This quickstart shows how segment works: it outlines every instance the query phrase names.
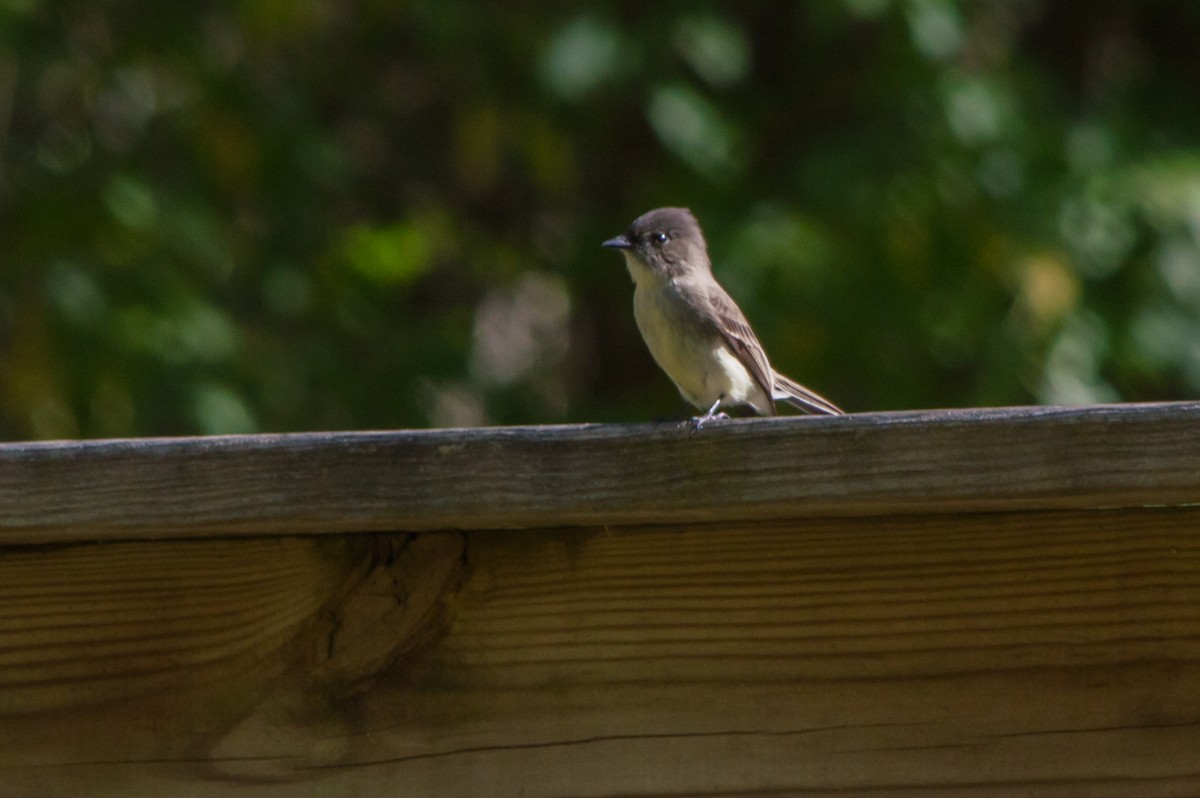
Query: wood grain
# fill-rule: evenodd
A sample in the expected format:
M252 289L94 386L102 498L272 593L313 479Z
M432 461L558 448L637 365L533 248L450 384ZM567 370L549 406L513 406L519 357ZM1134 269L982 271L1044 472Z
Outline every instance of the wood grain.
M197 780L224 783L214 763L245 736L282 742L290 724L303 723L307 736L320 729L331 707L358 694L374 679L435 638L444 628L443 602L451 593L462 564L462 537L432 534L416 539L400 536L144 542L25 548L0 554L0 795L113 794L160 794L141 773L159 766L176 787ZM234 749L227 757L237 763L245 758ZM322 747L297 749L310 757Z
M408 796L1008 796L1168 796L1200 792L1200 508L783 520L763 522L346 537L347 544L324 551L311 540L287 542L275 566L264 541L217 541L195 550L196 570L179 572L188 543L154 542L36 550L0 558L0 587L28 604L21 616L43 653L19 655L67 683L84 677L65 666L79 654L91 679L164 648L155 635L130 634L137 617L178 616L179 640L204 640L229 625L228 662L244 650L259 650L262 668L224 669L219 682L191 678L146 681L120 701L72 706L70 689L3 719L0 779L19 795L315 796L401 794ZM135 578L123 603L109 602L89 634L62 618L127 581L112 569L124 559L136 576L142 563L169 563L181 585L179 607L161 607L166 588L149 575ZM0 706L11 707L29 686L7 661L0 662ZM266 643L243 629L299 630ZM190 608L225 607L208 626ZM192 649L177 642L169 661Z
M323 556L314 540L266 539L249 541L208 541L149 546L127 544L5 551L0 558L0 717L66 709L120 700L174 686L237 679L246 668L258 666L309 621L347 575L349 567ZM267 678L283 669L278 661L264 673Z
M741 420L709 427L694 435L675 425L608 425L22 444L0 445L0 543L139 538L705 522L832 516L1200 504L1200 403L1072 408L1015 408Z

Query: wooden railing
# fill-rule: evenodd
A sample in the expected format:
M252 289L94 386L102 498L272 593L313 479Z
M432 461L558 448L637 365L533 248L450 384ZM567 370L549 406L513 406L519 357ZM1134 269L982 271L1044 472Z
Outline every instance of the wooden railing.
M1200 795L1200 403L1075 408L1024 408L744 420L689 431L670 425L539 427L0 445L0 795L323 795L487 796L722 795Z

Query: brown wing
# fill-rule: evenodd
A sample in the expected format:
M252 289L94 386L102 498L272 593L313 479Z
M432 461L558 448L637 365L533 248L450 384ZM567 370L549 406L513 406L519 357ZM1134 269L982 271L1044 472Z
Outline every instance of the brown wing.
M742 312L729 295L714 281L709 287L706 297L713 311L713 315L717 321L717 331L739 360L748 370L767 398L771 413L775 413L773 394L773 373L764 350Z

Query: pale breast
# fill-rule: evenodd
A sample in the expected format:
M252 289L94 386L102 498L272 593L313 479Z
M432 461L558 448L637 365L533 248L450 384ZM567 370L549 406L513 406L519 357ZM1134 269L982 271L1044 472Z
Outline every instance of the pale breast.
M723 396L725 405L753 404L761 413L768 407L765 397L751 375L720 337L700 325L674 285L648 287L639 283L634 293L634 315L647 346L655 360L676 385L685 400L697 407L706 410Z

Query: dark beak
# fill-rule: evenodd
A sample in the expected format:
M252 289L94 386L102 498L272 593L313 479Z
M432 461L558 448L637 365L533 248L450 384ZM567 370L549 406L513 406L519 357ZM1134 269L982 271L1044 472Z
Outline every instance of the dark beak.
M632 249L633 245L624 234L602 242L602 247L620 249Z

